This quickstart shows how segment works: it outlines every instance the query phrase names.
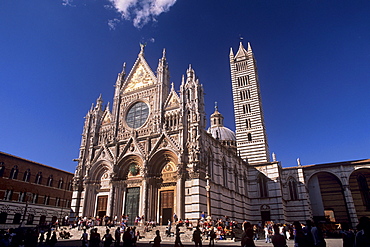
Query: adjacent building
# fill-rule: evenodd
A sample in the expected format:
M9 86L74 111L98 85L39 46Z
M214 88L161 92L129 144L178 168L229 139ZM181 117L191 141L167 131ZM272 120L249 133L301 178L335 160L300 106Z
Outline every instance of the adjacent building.
M0 151L0 229L4 229L13 228L21 226L29 226L46 225L57 221L61 222L65 217L70 215L72 192L72 184L73 174L68 172L15 156Z

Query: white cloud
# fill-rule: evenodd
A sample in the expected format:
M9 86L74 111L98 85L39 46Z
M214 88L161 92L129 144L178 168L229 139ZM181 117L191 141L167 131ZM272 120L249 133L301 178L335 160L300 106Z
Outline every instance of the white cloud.
M115 30L115 29L117 25L120 21L120 20L116 18L112 20L108 20L108 25L110 30Z
M62 0L62 5L67 6L74 6L72 4L73 0Z
M150 21L156 21L156 17L160 15L161 13L166 12L176 3L176 0L109 0L113 5L116 10L121 14L124 19L128 20L132 20L135 27L140 28L142 27ZM66 0L64 1L70 1Z

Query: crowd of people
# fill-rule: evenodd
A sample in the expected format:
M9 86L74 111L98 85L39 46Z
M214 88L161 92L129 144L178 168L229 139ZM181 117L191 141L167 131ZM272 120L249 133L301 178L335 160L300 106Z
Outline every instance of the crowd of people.
M213 220L210 216L206 217L202 212L200 219L196 221L183 220L176 217L168 221L167 230L163 233L168 237L174 237L175 247L183 247L180 227L182 227L182 231L190 232L195 246L202 246L202 242L209 240L209 246L213 247L216 240L221 240L228 239L234 240L237 238L241 240L241 247L254 247L256 241L264 241L271 244L275 247L286 247L288 241L294 241L294 247L326 247L325 236L328 232L321 228L326 225L316 224L309 220L303 223L296 221L291 224L276 224L273 222L267 222L263 225L253 225L246 221L242 225L226 216L221 219L217 219ZM78 218L76 222L71 224L70 227L78 227L82 232L80 239L83 247L99 247L102 242L104 247L114 246L135 247L137 242L141 238L140 233L137 229L137 226L143 226L144 232L155 231L156 235L151 243L153 247L159 247L162 241L160 231L155 229L157 224L154 220L144 221L144 216L136 217L133 226L128 226L128 216L122 216L120 220L115 218L103 217L100 221L99 217L93 218ZM59 238L70 238L71 234L64 227L59 228L59 236L58 238L56 228L35 227L37 228L24 228L10 229L6 231L1 231L0 236L0 247L7 246L55 246ZM370 219L367 217L361 217L355 231L349 228L347 224L342 224L337 231L343 240L343 247L355 247L370 246ZM106 226L106 232L101 238L96 226Z

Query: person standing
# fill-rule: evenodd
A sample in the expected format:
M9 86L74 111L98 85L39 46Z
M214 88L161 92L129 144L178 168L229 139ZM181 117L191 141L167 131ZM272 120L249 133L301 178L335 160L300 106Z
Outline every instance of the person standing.
M357 229L360 230L356 233L355 240L355 247L365 247L370 246L370 220L368 217L364 216L359 219L359 224L357 225Z
M117 227L116 231L115 229L115 245L116 247L120 246L121 232L121 231L120 227Z
M154 239L154 243L152 247L160 247L161 239L160 235L160 231L158 230L156 230L156 237Z
M245 222L243 225L244 233L243 231L241 242L241 247L255 247L255 245L253 239L253 229L251 228L251 224L249 222Z
M312 245L310 245L308 240L307 239L306 235L305 235L301 225L300 222L296 221L295 220L293 224L295 231L294 241L295 243L295 247L312 247Z
M106 234L103 236L102 241L104 241L104 247L110 247L110 246L112 243L114 239L113 238L111 234L109 233L110 231L108 228L106 231Z
M57 238L56 233L54 230L50 239L49 244L50 247L54 247L57 242Z
M210 240L209 245L209 247L214 247L214 239L216 238L216 234L214 230L214 227L212 226L209 233Z
M127 247L131 247L132 245L132 236L130 232L131 231L130 227L127 227L125 232L124 233L122 237L123 242L123 246Z
M202 243L201 232L199 228L199 226L197 226L195 231L193 233L193 240L195 244L195 247L199 247L198 246L202 247Z
M87 247L88 245L88 235L85 228L84 230L83 228L83 233L80 239L81 241L82 239L82 247Z
M285 247L286 245L286 240L284 235L280 234L279 230L279 226L275 224L273 226L274 233L271 238L272 243L274 247Z
M175 247L180 247L178 246L182 247L184 246L181 241L180 235L180 231L179 227L176 227L175 240Z

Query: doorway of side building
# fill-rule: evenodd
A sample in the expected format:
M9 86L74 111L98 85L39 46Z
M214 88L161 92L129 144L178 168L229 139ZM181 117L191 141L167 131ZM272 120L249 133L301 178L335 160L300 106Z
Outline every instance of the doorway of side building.
M107 209L108 195L104 195L102 196L98 196L97 203L96 215L99 216L100 219L104 219L102 218L106 215Z
M174 212L173 210L174 204L174 191L172 190L169 190L165 191L161 191L160 194L160 216L161 222L159 222L163 225L167 225L168 220L172 221L172 217Z
M140 187L135 187L133 188L127 188L125 203L125 209L124 211L126 216L128 216L127 224L130 225L134 225L135 218L139 215L139 205L140 191Z

